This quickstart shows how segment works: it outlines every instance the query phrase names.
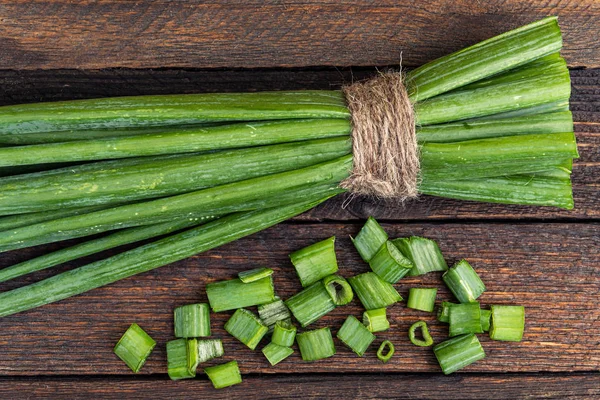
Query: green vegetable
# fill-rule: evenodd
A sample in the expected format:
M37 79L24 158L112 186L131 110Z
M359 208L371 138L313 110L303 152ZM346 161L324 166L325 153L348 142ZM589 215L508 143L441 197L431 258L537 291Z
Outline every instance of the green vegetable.
M436 242L430 239L412 236L414 237L397 239L392 241L395 246L412 262L414 266L409 273L410 276L422 275L430 272L439 271L444 271L448 269L447 265L439 248Z
M452 305L450 308L449 317L449 336L452 337L468 333L482 333L483 331L481 324L480 304L476 302L472 303L468 303Z
M279 345L273 342L271 342L262 349L263 353L271 365L273 366L284 360L292 354L294 350L292 348Z
M449 323L450 308L456 304L454 303L443 301L438 309L437 316L437 320L444 323Z
M157 343L140 327L137 324L133 323L123 335L114 348L114 352L134 373L138 373L145 363L148 357Z
M303 288L309 286L327 276L336 273L338 268L334 245L335 243L335 236L324 240L299 250L289 255L294 268L295 268Z
M425 321L418 321L412 325L409 329L408 334L410 341L415 345L421 347L428 347L433 344L433 340L429 332L427 324ZM423 338L422 340L418 338L416 333L419 328Z
M337 338L353 351L360 357L362 357L364 353L370 345L375 340L375 336L357 319L353 315L349 315L337 333Z
M491 323L489 333L491 340L514 341L518 342L522 340L525 324L525 310L523 306L514 306L492 305L491 308Z
M176 339L166 343L167 357L168 373L169 377L173 380L188 379L196 376L196 370L194 364L190 363L196 361L193 356L189 355L188 339Z
M437 292L437 288L410 288L409 292L409 296L407 302L407 307L418 310L429 312L433 312L435 305L435 300Z
M273 301L275 297L273 284L271 275L266 277L249 283L243 283L240 279L236 279L214 282L206 285L206 291L209 302L213 312L219 312L268 303Z
M210 309L208 304L204 303L197 304L193 304L177 307L174 311L174 329L175 337L180 338L188 338L207 337L211 335L210 322Z
M366 310L385 308L402 300L401 296L391 284L383 280L376 274L372 272L364 273L347 279Z
M277 321L274 328L273 333L271 340L274 344L285 347L291 347L295 340L297 328L288 322L282 321Z
M449 289L461 303L467 303L474 302L486 289L483 282L475 271L466 260L461 260L442 275L442 278Z
M480 319L483 332L488 332L490 329L491 321L491 317L492 313L491 310L480 309Z
M319 329L310 331L306 331L297 335L296 339L298 344L302 359L305 361L314 361L330 357L332 357L336 352L330 329L326 327Z
M378 359L382 361L383 363L387 363L391 358L394 354L395 350L393 343L388 340L384 340L378 349L377 354Z
M250 311L243 309L237 309L235 312L225 324L224 329L230 334L252 350L254 350L260 341L268 332L268 326L263 325L259 318Z
M390 241L386 241L379 249L371 259L369 264L373 272L374 272L387 282L392 283L396 283L403 277L409 273L414 266L412 262L400 252L396 246Z
M269 327L269 332L272 332L277 321L291 321L291 315L289 310L283 301L277 297L275 298L277 299L269 303L263 304L258 306L258 313L261 320L263 324Z
M439 344L434 347L434 353L444 374L448 375L477 361L485 358L485 353L480 343L475 334L467 334L452 338Z
M199 363L202 363L211 360L215 358L222 357L224 353L223 345L221 339L197 339L198 349L198 359Z
M346 280L342 277L338 275L331 275L323 278L322 282L326 290L330 296L333 302L336 306L347 305L353 298L353 293L352 289Z
M365 262L370 262L371 259L388 239L388 235L373 217L369 217L364 225L356 237L351 239L354 245Z
M258 268L238 273L238 277L242 283L250 283L272 275L273 274L273 270L269 268L263 268Z
M241 373L240 372L237 361L231 361L224 364L204 368L204 371L207 375L209 379L212 383L215 389L219 389L227 387L241 383L242 381Z
M371 332L376 332L385 331L389 329L390 325L386 315L386 308L381 308L377 309L368 310L363 313L363 323L367 328Z
M336 306L322 281L318 281L312 285L288 299L285 303L297 321L304 327L316 321L334 309Z

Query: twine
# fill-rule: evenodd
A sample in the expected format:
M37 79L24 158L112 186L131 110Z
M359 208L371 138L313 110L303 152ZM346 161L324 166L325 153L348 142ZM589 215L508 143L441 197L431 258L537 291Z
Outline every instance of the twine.
M373 196L387 199L392 198L402 201L416 197L418 193L419 156L413 107L404 84L404 76L398 72L387 72L365 81L342 87L351 115L352 124L353 158L354 166L350 176L341 183L342 187L355 194Z

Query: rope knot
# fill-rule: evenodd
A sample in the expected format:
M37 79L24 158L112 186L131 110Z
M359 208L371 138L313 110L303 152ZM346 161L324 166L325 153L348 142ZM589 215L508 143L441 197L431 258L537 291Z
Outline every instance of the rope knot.
M353 150L353 160L354 166L350 176L341 183L341 187L347 189L355 194L397 199L401 201L416 197L418 193L419 156L413 107L404 84L404 76L398 72L387 72L369 80L342 87L351 113Z

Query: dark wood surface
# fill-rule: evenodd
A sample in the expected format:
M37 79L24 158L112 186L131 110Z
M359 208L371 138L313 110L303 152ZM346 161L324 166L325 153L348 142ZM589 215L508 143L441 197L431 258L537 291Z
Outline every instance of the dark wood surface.
M572 69L573 95L571 104L581 156L572 169L576 210L481 204L425 196L401 206L357 198L345 205L342 196L286 223L218 249L61 302L0 320L0 398L226 398L237 397L376 398L598 398L600 394L600 294L600 68L598 45L600 8L597 1L428 1L417 4L392 2L324 1L315 2L169 1L0 1L0 105L135 94L298 89L337 89L341 84L373 74L376 66L397 65L401 49L404 65L418 65L433 58L544 15L559 14L565 37L565 54ZM480 298L483 304L524 304L528 313L523 343L494 342L480 335L488 358L452 376L442 376L430 349L415 348L405 337L409 325L420 318L429 322L436 342L445 338L448 329L428 314L397 305L390 310L391 330L377 335L377 343L386 338L396 343L397 355L385 366L376 360L373 348L361 359L337 342L338 355L318 363L302 363L297 353L276 367L269 367L260 352L251 352L223 333L223 325L230 313L216 314L213 319L214 334L224 339L228 359L239 359L245 382L237 387L215 392L204 377L185 382L171 382L166 375L165 342L171 338L173 306L206 300L204 289L208 282L235 276L238 271L262 265L273 267L278 294L285 298L300 289L287 255L293 250L335 234L342 276L367 271L347 237L356 233L367 215L379 217L392 236L423 235L438 241L449 263L465 257L478 269L489 290ZM138 322L159 344L139 376L135 376L112 354L112 346L131 322ZM439 286L438 301L451 298L437 273L404 280L396 286L404 297L411 286ZM360 316L361 308L356 301L337 309L314 326L332 326L334 333L348 314ZM56 244L0 255L0 268L67 245ZM0 285L0 291L30 283L79 264L70 264Z

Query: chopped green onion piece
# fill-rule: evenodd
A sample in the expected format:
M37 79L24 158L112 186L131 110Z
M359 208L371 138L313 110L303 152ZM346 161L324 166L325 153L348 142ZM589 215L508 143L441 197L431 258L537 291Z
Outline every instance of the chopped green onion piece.
M274 344L285 347L291 347L295 340L297 330L295 326L288 322L282 321L277 321L274 328L273 333L271 340Z
M490 329L491 321L491 317L492 313L491 310L480 309L480 319L483 332L488 332Z
M277 297L275 301L265 304L258 306L258 313L260 318L264 325L265 325L269 328L269 332L272 332L276 322L279 321L291 321L291 315L289 309L281 299Z
M170 341L166 343L167 355L168 375L173 380L192 378L196 376L196 371L190 368L188 353L188 340L182 338Z
M326 290L330 296L334 304L337 306L345 305L352 301L354 295L352 289L346 280L342 277L338 275L331 275L323 278L323 284Z
M389 283L380 278L378 275L372 272L368 272L349 278L348 281L350 284L366 310L370 310L384 308L402 300L402 298L395 288Z
M215 389L219 389L227 387L241 383L242 381L241 373L240 372L237 361L231 361L226 363L210 367L204 368L204 372L205 372L212 383Z
M359 356L362 357L364 353L370 345L375 340L375 336L356 318L350 314L347 318L338 332L336 337Z
M467 303L457 304L450 307L449 318L449 336L452 337L468 333L482 333L480 305L477 301L473 303Z
M454 303L443 301L438 309L437 318L438 321L446 323L449 323L449 320L450 308L456 304L457 303Z
M386 308L380 308L376 309L368 310L363 313L363 323L367 328L371 332L380 332L389 329L390 325L386 315Z
M466 260L461 260L441 276L446 285L461 303L467 303L474 302L486 289L484 284L476 272Z
M337 261L335 251L335 236L324 240L299 250L289 255L290 259L295 268L303 287L309 286L327 276L335 273L338 269Z
M335 309L335 305L330 295L326 289L322 281L318 281L309 287L291 297L285 303L298 322L304 327L319 319L326 314Z
M448 375L477 361L485 358L485 353L478 339L475 334L466 334L445 341L437 345L433 349L435 355L444 374Z
M157 343L140 327L133 322L114 347L114 352L134 373L138 373L145 363L148 357Z
M303 361L315 361L333 356L336 352L330 328L327 327L319 329L305 332L298 334L296 338Z
M407 275L414 266L412 262L400 252L400 250L390 241L386 241L379 249L371 259L369 263L372 270L384 280L390 283L396 283L403 277Z
M207 337L211 335L210 322L210 309L208 304L204 303L200 303L177 307L174 311L174 329L175 337L180 338Z
M448 267L436 242L426 238L412 236L414 237L404 238L393 240L393 242L406 257L411 260L414 265L408 275L413 276L423 275L429 272L438 271L446 271Z
M218 312L242 308L272 302L275 297L272 277L269 276L250 283L244 283L239 279L234 279L211 283L206 286L206 292L213 312Z
M195 373L198 365L200 361L199 356L198 341L195 337L191 339L187 339L187 352L188 368Z
M293 349L289 347L279 345L273 342L271 342L261 350L271 365L274 366L288 357L293 353Z
M515 306L493 305L491 307L491 323L489 335L492 340L511 341L521 342L524 331L525 321L525 310L523 306Z
M199 363L201 363L220 357L224 356L224 350L223 345L221 339L197 339L198 349L198 359Z
M409 292L409 296L407 302L407 307L418 310L429 312L433 312L434 309L437 290L436 288L410 288Z
M269 276L273 275L273 270L265 267L257 268L251 270L245 271L238 273L238 278L244 283L250 283Z
M251 349L254 350L260 341L268 331L268 327L264 325L258 317L248 310L242 309L238 309L230 318L226 323L224 327L226 331Z
M421 320L415 323L409 328L408 335L411 342L415 345L421 347L428 347L433 344L433 340L429 332L428 327L426 322ZM417 338L416 333L417 329L420 329L422 334L423 340Z
M390 360L393 355L395 351L395 347L394 347L393 343L388 340L384 340L381 344L377 352L377 355L378 359L385 363Z
M373 217L369 217L364 225L356 237L351 239L354 245L365 262L370 262L372 258L379 249L388 239L388 235Z

